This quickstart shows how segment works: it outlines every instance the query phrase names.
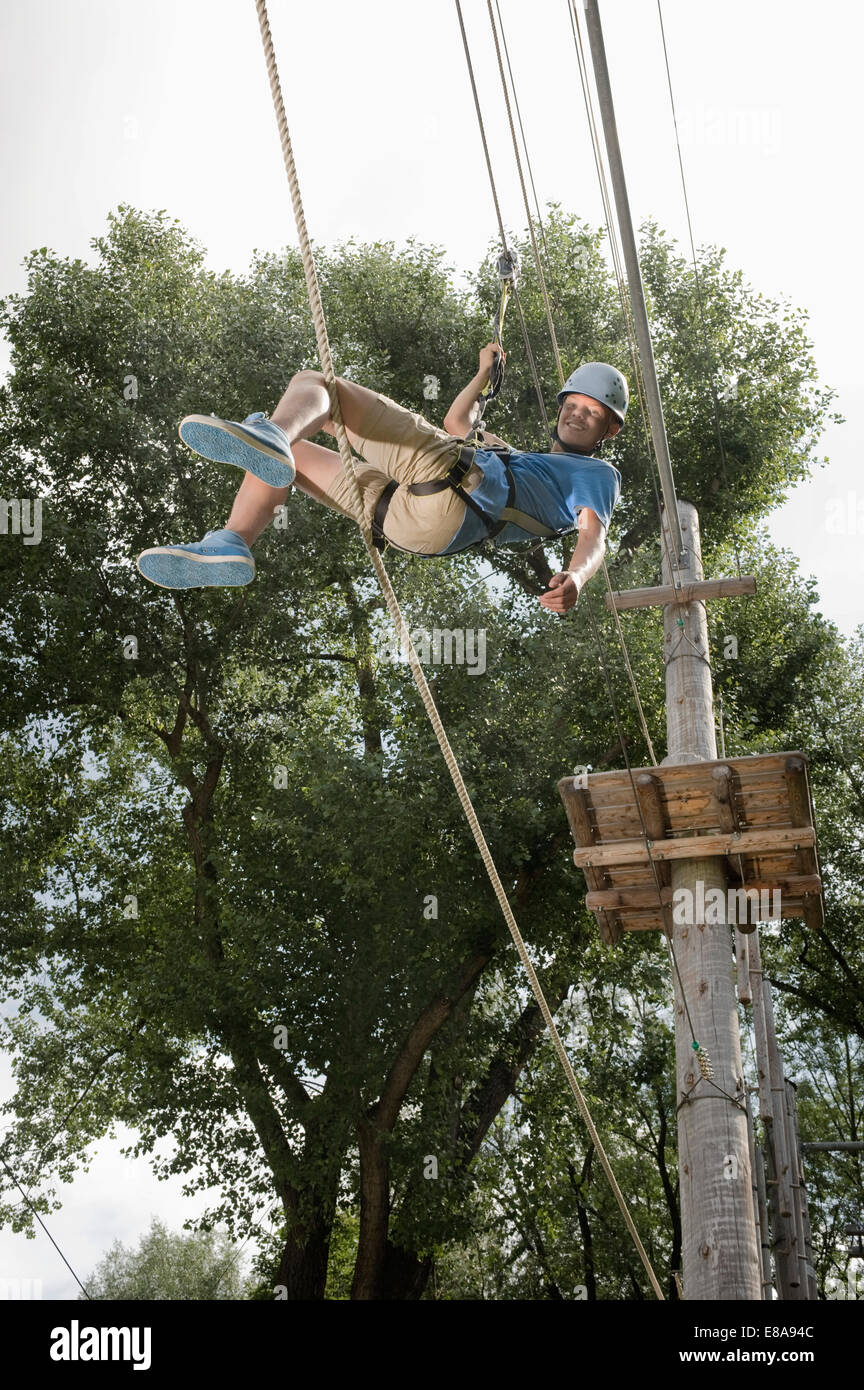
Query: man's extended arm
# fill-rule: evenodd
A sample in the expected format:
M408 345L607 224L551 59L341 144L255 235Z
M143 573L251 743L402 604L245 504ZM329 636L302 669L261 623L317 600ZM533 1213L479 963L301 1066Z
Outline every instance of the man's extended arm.
M496 353L500 353L501 349L494 344L489 344L480 350L478 372L453 401L443 421L443 428L450 434L458 438L465 438L472 430L477 420L479 412L479 397L488 380Z
M539 601L542 606L560 615L569 610L577 602L580 591L601 565L605 552L606 529L595 512L588 508L582 508L579 514L579 528L578 543L571 559L569 569L553 576L549 582L549 592L541 596Z

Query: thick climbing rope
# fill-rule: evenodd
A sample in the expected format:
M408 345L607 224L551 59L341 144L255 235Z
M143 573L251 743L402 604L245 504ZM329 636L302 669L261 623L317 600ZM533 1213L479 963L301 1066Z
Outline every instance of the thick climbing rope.
M341 414L337 386L315 265L305 218L265 0L255 0L270 86L296 223L308 293L322 369L331 399L331 412L343 468L352 485L355 516L398 635L408 653L411 670L494 891L560 1061L593 1144L657 1298L663 1301L664 1295L619 1186L568 1057L523 940L420 663L403 618L382 557L373 544L372 532L365 519L361 492Z

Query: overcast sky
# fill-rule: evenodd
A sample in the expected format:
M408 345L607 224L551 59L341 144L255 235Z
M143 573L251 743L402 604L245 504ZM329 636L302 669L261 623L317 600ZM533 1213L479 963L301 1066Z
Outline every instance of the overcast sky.
M720 244L757 290L807 309L821 381L834 389L847 423L826 432L819 450L831 459L770 518L770 535L799 557L803 573L817 576L821 610L849 635L864 619L864 488L860 480L864 423L859 341L862 312L857 221L861 126L861 7L829 0L819 8L787 0L664 0L663 8L696 241ZM0 241L0 295L26 288L21 262L31 248L47 245L60 255L93 259L89 239L104 234L108 211L124 201L143 209L168 209L202 242L214 269L246 270L253 247L268 251L296 240L253 0L5 0L0 13L0 144L5 208ZM453 0L332 0L316 5L270 0L271 22L310 230L314 240L416 238L443 246L455 268L474 268L496 231ZM500 0L538 191L598 225L602 217L565 0ZM619 129L635 221L651 215L686 247L683 203L655 0L600 0ZM131 1164L107 1143L49 1225L80 1272L89 1270L112 1239L137 1240L154 1211L176 1228L191 1209L176 1183L156 1184L143 1160ZM463 0L505 220L519 230L523 219L484 0ZM41 1277L45 1297L73 1296L75 1285L42 1234L32 1242L0 1232L0 1278ZM0 1093L9 1095L8 1066L2 1064ZM8 368L8 349L0 340L0 372Z

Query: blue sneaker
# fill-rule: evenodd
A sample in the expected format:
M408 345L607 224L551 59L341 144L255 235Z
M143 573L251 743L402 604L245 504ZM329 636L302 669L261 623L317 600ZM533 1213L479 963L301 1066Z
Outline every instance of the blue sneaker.
M208 531L201 542L182 545L150 548L139 554L137 566L142 575L151 582L168 589L184 589L217 586L239 586L251 582L255 574L255 562L244 539L230 529Z
M179 425L180 438L195 452L210 460L230 464L253 474L266 484L277 489L293 484L296 470L289 439L281 428L265 418L263 411L250 414L242 423L223 420L214 416L192 415L185 417Z

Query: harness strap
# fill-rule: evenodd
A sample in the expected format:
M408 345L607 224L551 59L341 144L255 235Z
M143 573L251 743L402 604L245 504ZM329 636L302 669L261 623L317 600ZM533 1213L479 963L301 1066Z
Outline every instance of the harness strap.
M533 535L545 538L554 538L568 533L573 527L559 529L549 528L521 510L506 505L500 515L505 522L514 524Z
M383 525L392 495L400 485L394 480L389 482L382 492L376 504L372 521L373 544L378 551L383 551L388 543L384 536Z
M508 461L510 448L497 448L484 451L497 453L503 462L508 485L507 501L498 518L494 518L480 506L461 484L474 461L477 447L463 442L458 458L444 477L432 481L407 485L408 491L417 496L433 495L450 487L482 521L488 533L484 539L493 539L511 522L532 535L544 538L556 538L575 528L569 527L559 530L547 527L528 514L513 507L515 496L515 480ZM373 543L380 552L389 544L384 535L383 526L392 496L400 485L395 480L388 483L377 501L372 521Z

